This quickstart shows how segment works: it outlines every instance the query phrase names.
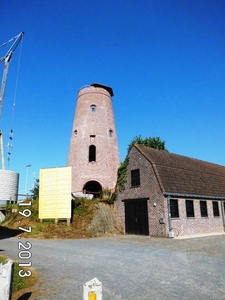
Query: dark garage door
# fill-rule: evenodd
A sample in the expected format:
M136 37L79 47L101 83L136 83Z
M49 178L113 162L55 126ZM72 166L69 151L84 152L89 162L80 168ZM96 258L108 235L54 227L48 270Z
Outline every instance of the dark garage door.
M130 200L126 200L124 201L125 209L125 230L127 234L145 235L149 235L148 214L147 203L147 199L138 199L132 200L134 199Z

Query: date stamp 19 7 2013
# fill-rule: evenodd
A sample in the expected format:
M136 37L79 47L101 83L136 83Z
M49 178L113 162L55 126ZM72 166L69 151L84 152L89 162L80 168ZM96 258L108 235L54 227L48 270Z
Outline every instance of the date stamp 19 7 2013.
M19 261L19 267L31 267L33 262L29 261L32 256L31 247L32 249L32 244L28 241L21 242L21 236L17 236L20 240L18 243L18 247L19 253L18 251L18 256L21 261L20 263ZM30 209L26 207L31 207L31 201L27 202L20 202L19 205L20 208L19 213L22 217L26 218L30 217L32 213ZM20 269L19 272L19 276L22 277L30 277L32 274L31 270L27 269L29 270ZM24 228L20 226L19 225L18 229L24 232L26 232L31 233L32 229L31 225L27 228ZM18 223L20 224L21 222L19 219Z

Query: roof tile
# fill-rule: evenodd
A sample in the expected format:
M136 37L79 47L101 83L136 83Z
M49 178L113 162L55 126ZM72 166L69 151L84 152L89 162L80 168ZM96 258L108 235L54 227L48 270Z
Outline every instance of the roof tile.
M213 197L225 197L225 167L223 166L196 159L167 152L162 150L158 150L139 145L134 145L151 163L155 168L157 170L156 175L162 184L163 192L170 193L200 195Z

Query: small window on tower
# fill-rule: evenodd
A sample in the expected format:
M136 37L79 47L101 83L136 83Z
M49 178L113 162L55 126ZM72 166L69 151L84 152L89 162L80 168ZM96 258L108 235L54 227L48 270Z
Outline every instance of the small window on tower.
M90 145L89 148L89 162L95 162L96 160L96 146L94 145Z
M95 141L95 135L90 135L90 141L93 142Z
M95 106L94 104L90 106L91 113L92 112L96 112L96 104Z
M110 129L109 132L109 136L112 137L113 135L113 130Z
M74 136L77 137L77 130L74 130Z

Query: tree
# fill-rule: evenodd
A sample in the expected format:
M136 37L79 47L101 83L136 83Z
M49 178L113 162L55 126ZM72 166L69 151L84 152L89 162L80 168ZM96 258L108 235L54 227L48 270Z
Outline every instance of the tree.
M167 148L165 146L165 141L163 141L158 137L150 137L143 139L140 134L139 136L134 137L134 138L130 144L128 146L128 152L130 151L131 147L135 144L143 145L148 147L160 150L163 150L168 152Z
M39 179L36 179L36 181L34 185L34 187L31 191L32 195L32 199L35 200L39 199Z
M129 158L127 155L123 163L121 163L120 167L118 169L117 173L117 177L116 190L123 191L125 189L126 177L127 168L129 163Z

